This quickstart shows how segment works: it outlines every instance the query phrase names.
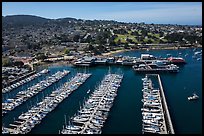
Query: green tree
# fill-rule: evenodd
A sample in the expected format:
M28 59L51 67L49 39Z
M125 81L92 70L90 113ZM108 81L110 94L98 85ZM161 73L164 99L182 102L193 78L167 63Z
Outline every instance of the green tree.
M89 52L90 51L94 50L93 44L92 46L91 43L88 47Z
M92 39L91 35L88 35L85 41L88 43L89 43L93 40Z
M80 38L80 35L74 35L73 40L74 42L78 42Z
M147 44L152 44L153 43L152 40L149 39L147 42Z
M127 43L125 43L124 48L127 49L129 48L129 44Z
M2 58L2 66L10 66L12 62L13 61L9 58Z
M116 46L116 45L115 41L110 41L109 46Z
M95 47L93 50L94 55L101 55L101 51L100 53Z
M139 35L138 31L134 31L130 33L132 34L130 35L138 36L139 36Z
M120 45L121 44L121 40L120 39L117 41L117 45Z
M64 51L64 54L68 55L70 52L70 51L67 47Z
M39 54L36 56L37 61L38 60L42 60L47 59L47 56L43 53Z
M21 61L17 61L13 62L13 65L16 66L20 67L24 66L24 63Z

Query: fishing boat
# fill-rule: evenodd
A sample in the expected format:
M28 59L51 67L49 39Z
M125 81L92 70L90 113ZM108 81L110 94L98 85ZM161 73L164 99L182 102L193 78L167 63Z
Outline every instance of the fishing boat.
M189 102L191 100L197 100L199 97L197 94L193 93L193 96L189 96L188 98Z

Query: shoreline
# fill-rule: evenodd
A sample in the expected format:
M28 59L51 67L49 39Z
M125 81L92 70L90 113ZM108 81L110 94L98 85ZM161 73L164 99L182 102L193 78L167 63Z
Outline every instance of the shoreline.
M138 51L149 50L147 51L154 50L177 50L181 49L196 48L202 48L202 46L200 47L171 47L157 48L150 48L136 49L125 49L121 50L113 51L106 53L104 53L100 56L111 56L115 54L124 52L133 51Z
M147 51L154 50L177 50L181 49L196 48L203 48L201 47L178 47L180 48L176 47L166 47L164 48L153 48L149 49L150 48L136 49L125 49L113 51L106 53L101 54L103 55L98 55L96 56L102 57L106 57L110 56L110 57L115 55L116 54L125 52L134 51L143 51L148 49L149 50ZM48 63L46 62L42 62L36 66L35 65L35 70L38 69L38 68L43 66L44 67L55 66L59 65L74 66L71 62L64 60L60 61L59 61Z
M69 66L73 66L73 64L68 62L69 61L63 61L65 60L62 61L58 61L49 63L45 62L42 62L36 66L35 67L34 69L37 70L42 67L46 67L55 66L60 66L58 65L62 66L61 65Z

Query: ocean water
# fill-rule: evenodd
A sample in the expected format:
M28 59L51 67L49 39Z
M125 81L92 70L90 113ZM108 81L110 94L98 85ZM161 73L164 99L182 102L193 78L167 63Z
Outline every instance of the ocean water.
M51 71L47 76L40 77L9 93L2 95L2 101L6 99L15 97L16 93L23 89L23 90L52 74L58 71L62 71L63 69L70 70L71 73L66 76L55 84L54 84L30 99L9 113L2 117L2 125L6 127L15 120L16 120L21 113L25 112L38 102L39 102L46 96L66 82L78 72L83 72L92 73L91 77L68 97L59 104L54 111L50 112L41 122L32 129L31 134L58 134L62 129L65 122L64 116L66 115L67 120L74 115L86 99L109 71L112 73L119 72L124 73L124 77L115 100L112 108L102 130L103 134L142 134L142 121L141 108L143 103L141 102L142 96L142 82L141 78L143 78L144 74L136 74L130 66L101 66L86 68L80 68L63 65L55 65L47 67L39 67L39 70L47 68ZM132 51L120 53L115 55L132 56L138 57L143 53L149 53L158 57L166 57L169 52L173 56L177 56L179 55L185 59L187 63L186 65L180 67L180 72L176 74L164 73L160 74L167 102L175 133L182 134L202 134L202 60L197 60L192 58L193 53L193 49L181 49L179 50L160 50L140 51ZM188 101L186 98L195 92L200 98L196 101ZM88 95L86 92L90 89L91 91Z

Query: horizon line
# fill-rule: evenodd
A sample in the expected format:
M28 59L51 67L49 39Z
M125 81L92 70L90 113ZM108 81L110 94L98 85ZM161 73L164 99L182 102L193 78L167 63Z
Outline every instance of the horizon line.
M143 23L148 24L163 25L174 25L189 26L202 26L202 24L180 24L174 23L176 24L170 23L155 23L151 22L153 23L139 22L134 22L126 21L128 22L115 20L105 19L86 19L74 17L69 17L71 16L67 17L61 17L55 18L45 17L40 15L28 14L9 14L7 15L2 15L2 17L15 16L31 16L40 17L45 19L56 20L60 19L71 18L79 20L83 20L87 21L85 20L89 21L87 20L94 21L94 20L101 21L115 21L119 23L129 23L134 24L134 23L138 24Z

